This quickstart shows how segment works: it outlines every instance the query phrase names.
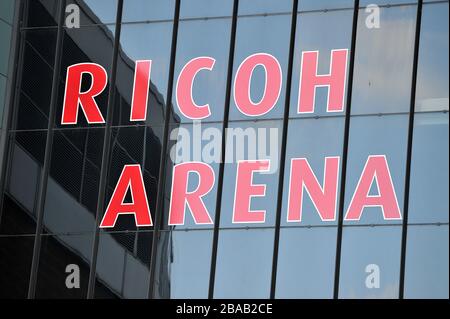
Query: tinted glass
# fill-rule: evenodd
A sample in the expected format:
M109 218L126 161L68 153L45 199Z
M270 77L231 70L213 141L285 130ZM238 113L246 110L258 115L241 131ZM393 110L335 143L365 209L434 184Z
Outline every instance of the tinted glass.
M220 230L219 237L214 294L214 298L269 298L271 277L273 251L274 233L274 229L257 229L253 230Z
M277 276L276 298L333 298L335 264L336 242L337 227L314 227L312 228L282 228L280 235L280 248L278 257Z
M199 18L202 19L206 17L210 18L211 17L230 17L231 19L233 0L182 0L181 3L180 18L184 20L195 18Z
M35 232L36 210L35 203L36 203L38 187L45 149L46 132L40 131L22 132L12 133L11 139L12 147L7 187L7 195L10 201L5 200L2 215L0 232L10 234L31 234Z
M400 260L401 226L393 226L389 227L345 227L343 231L339 287L339 298L344 298L372 299L379 298L383 299L398 298Z
M5 76L0 75L0 128L2 127L3 119L3 114L5 99L6 81L7 81Z
M311 116L313 114L297 114L298 109L300 77L302 58L302 52L307 51L319 51L318 60L317 75L330 74L331 51L337 49L346 49L350 50L351 35L352 29L353 11L350 5L349 9L344 10L321 12L311 12L299 13L297 16L297 23L294 62L293 67L291 93L289 117ZM331 115L343 115L343 112L326 112L328 96L328 87L316 87L315 94L314 116Z
M101 65L106 71L109 79L111 75L112 54L114 41L114 32L102 25L87 26L76 29L65 28L63 43L61 67L60 81L56 111L55 123L57 127L67 127L71 128L76 127L99 126L104 126L104 124L88 124L84 112L78 112L78 123L74 125L61 124L63 107L65 92L65 83L67 72L67 68L71 65L79 63L96 63ZM106 113L109 85L109 83L106 87L95 99L104 119L106 119L107 111ZM83 92L87 90L91 87L92 77L87 74L83 74L81 82L81 91ZM96 43L95 47L91 43Z
M156 133L150 128L146 126L140 126L136 127L128 127L114 128L112 132L111 147L111 157L109 163L106 196L105 209L111 198L125 165L139 164L142 174L145 189L150 210L154 220L154 214L156 207L157 189L159 173L159 166L161 150L161 142L157 137L163 134L160 132ZM136 230L134 214L126 214L118 217L115 227L111 229L112 231L129 230ZM129 203L133 201L129 190L126 195L124 202Z
M8 23L12 23L14 11L15 1L13 0L5 0L0 3L0 19L1 19Z
M7 74L10 47L9 44L11 36L11 26L5 22L1 20L0 21L0 38L2 39L2 43L0 46L0 74L5 75Z
M44 227L48 233L69 233L87 231L92 231L95 226L95 216L100 174L100 167L102 151L97 145L103 145L103 129L91 129L73 130L59 130L54 132L50 177L47 186L44 217Z
M352 102L351 114L368 114L408 112L410 103L410 93L415 29L416 5L409 6L393 6L380 8L380 28L367 28L364 9L360 9L358 22L355 57Z
M116 91L114 125L126 125L145 124L153 126L158 125L163 125L164 119L165 101L167 97L167 85L170 62L171 39L172 35L173 21L156 22L139 24L122 24L120 46L121 44L121 54L119 54L117 68ZM134 84L135 62L138 60L152 60L151 69L147 108L147 117L145 122L130 122L130 114ZM142 41L142 34L145 34L146 40Z
M25 27L40 27L57 26L57 15L59 7L60 1L56 0L26 0L24 6L24 17Z
M315 0L301 0L303 1L299 1L299 11L323 10L336 9L345 8L349 8L353 7L354 3L354 0L323 0L319 1Z
M403 215L401 210L403 206L406 151L408 119L408 115L391 115L387 116L364 116L352 117L350 124L350 131L347 167L352 168L347 171L346 181L345 204L345 212L347 210L359 183L360 179L369 156L378 155L384 156L390 175L398 207L402 217ZM385 220L381 206L364 207L359 221L344 221L344 223L397 223L401 221L395 220ZM375 196L380 195L379 190L379 183L373 181L367 196Z
M179 75L182 70L188 62L197 57L209 57L215 60L212 70L202 70L198 72L193 83L192 94L192 98L197 105L202 105L209 104L211 115L202 121L222 121L224 111L228 62L231 22L232 1L215 1L213 5L209 5L203 6L209 10L226 17L214 19L188 19L180 21L177 42L177 47L175 69L175 74ZM176 117L179 117L181 122L192 122L189 118L183 115L176 96L176 87L179 81L174 81L174 93L172 98ZM181 16L190 16L192 8L190 1L182 1L180 13Z
M33 129L42 129L47 128L51 94L56 42L56 29L35 29L31 30L22 31L24 39L23 57L20 61L23 74L21 78L20 90L17 104L15 108L15 128L20 130Z
M448 226L408 226L408 233L405 270L405 286L404 294L405 298L443 298L448 299L449 295L449 230Z
M448 115L442 113L418 114L414 117L413 146L412 154L408 222L412 223L447 222L449 221L449 152L448 129L449 131Z
M124 0L122 16L122 22L124 23L128 22L145 21L152 21L173 19L174 9L175 0Z
M235 81L236 72L243 61L248 57L254 54L263 52L271 55L276 58L280 66L282 74L282 83L279 97L274 107L267 113L257 118L282 118L284 107L285 85L286 79L291 17L289 4L289 12L279 15L269 14L261 16L243 16L238 18L233 69L233 81ZM266 81L266 75L265 68L258 64L253 70L250 83L249 95L252 101L256 104L264 96ZM230 109L230 120L247 119L249 117L241 113L235 104L234 99L234 94L232 94ZM264 10L270 10L270 4L266 1L265 6L255 7ZM245 9L244 5L239 11L240 16Z
M279 176L279 150L281 146L282 124L281 120L267 120L255 122L239 121L230 123L227 133L226 157L225 162L222 198L221 205L221 214L220 227L263 227L275 225L276 207L277 203L273 199L277 196ZM252 161L257 160L269 160L269 169L266 171L253 171L251 184L256 185L265 185L265 192L264 196L249 196L241 199L249 202L249 214L253 211L265 211L265 217L264 222L252 223L233 223L233 214L235 206L235 202L240 202L236 198L237 182L238 180L246 186L245 182L238 178L238 163L242 160ZM236 212L240 209L236 207Z
M72 4L76 4L79 8L80 14L80 25L86 25L108 23L114 23L116 20L117 0L68 0L66 4L66 8L68 8L67 6ZM66 9L66 14L68 10ZM65 15L68 17L68 14Z
M95 294L96 298L110 298L114 295L121 298L147 298L149 286L149 267L151 252L151 246L152 232L110 233L102 232L100 236L97 260L97 280L102 284L104 288L95 290ZM108 292L106 295L105 290Z
M23 299L27 298L33 250L34 242L34 236L19 237L10 236L6 237L0 237L0 298L5 299Z
M204 123L196 120L193 124L184 124L170 127L168 147L168 158L166 161L166 181L165 190L166 194L164 204L164 215L162 219L163 227L167 229L170 207L170 200L172 195L175 177L180 181L181 177L174 176L174 166L180 164L188 162L201 162L210 166L214 174L215 181L211 189L201 198L211 218L212 224L206 224L196 223L192 214L191 208L187 202L185 203L184 210L185 217L182 225L169 226L174 229L195 228L210 228L214 227L215 212L217 197L217 191L221 151L222 124L218 123ZM193 192L199 187L200 180L197 173L191 172L188 176L186 193Z
M44 235L42 239L37 281L36 294L36 298L42 298L46 299L51 298L86 298L89 275L90 262L92 251L92 245L93 233L90 234L65 236L67 235L60 235L56 236Z
M449 3L441 3L424 5L422 11L422 20L419 46L419 55L417 75L416 104L416 111L449 110L449 74L447 71L449 68L449 37L448 33L449 27Z
M291 12L292 8L292 0L281 0L277 1L263 0L241 0L239 3L239 15L255 14L278 13L287 13Z
M289 120L286 156L283 192L283 200L281 225L299 225L299 223L293 222L287 222L288 201L290 190L292 168L292 159L298 159L305 158L308 162L321 187L324 187L325 161L327 157L341 157L344 129L344 117L329 117L316 119L309 118ZM301 225L310 225L337 224L337 217L332 221L323 222L308 192L303 188L304 192L301 219ZM339 180L336 201L336 217L339 203ZM292 189L291 191L298 195L299 189L296 190ZM340 166L339 168L339 177L340 175ZM339 161L341 166L341 158Z
M209 286L209 275L211 264L212 240L213 232L209 230L203 231L179 231L163 232L158 242L158 252L157 279L155 285L155 298L207 298Z

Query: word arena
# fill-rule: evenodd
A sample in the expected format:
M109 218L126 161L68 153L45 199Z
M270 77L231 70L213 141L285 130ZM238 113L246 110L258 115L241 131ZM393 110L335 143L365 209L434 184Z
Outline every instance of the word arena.
M302 220L304 198L308 196L323 222L336 221L341 158L337 156L323 157L323 181L319 181L307 158L303 157L293 158L286 165L288 176L287 222L299 224ZM302 51L297 103L295 107L298 114L315 113L315 107L324 107L327 112L343 112L348 59L348 49L331 50L329 74L318 74L319 51ZM257 53L249 56L240 63L233 80L232 93L236 108L244 115L254 120L272 110L278 101L282 86L282 71L279 61L272 55L265 53ZM206 206L203 198L210 193L217 183L212 165L199 161L186 161L173 166L168 225L183 225L188 213L196 224L214 224L211 213ZM366 207L379 207L383 218L387 220L402 219L395 189L392 181L388 158L383 154L368 155L355 189L347 190L353 194L344 216L345 220L359 221ZM106 123L95 98L104 91L108 82L107 72L101 65L94 63L81 63L68 66L61 125L77 124L80 107L89 124ZM100 228L113 228L122 214L133 214L137 226L152 226L153 224L140 165L131 163L124 166L101 222ZM274 164L270 159L238 160L236 167L236 177L231 219L233 223L265 223L267 211L252 209L252 198L266 196L266 184L253 182L254 176L268 172ZM215 58L203 56L189 60L178 75L175 88L176 107L182 115L189 119L197 121L206 119L211 116L211 110L216 106L207 104L201 105L197 104L192 94L198 72L208 72L214 70ZM130 113L130 121L145 121L147 116L148 98L151 76L152 60L138 60L135 64L133 91ZM253 100L250 93L253 73L257 67L263 67L265 74L265 83L263 93L258 102ZM327 87L328 93L326 106L315 105L317 87ZM82 91L82 76L90 76L91 84L87 91ZM192 179L196 182L195 190L189 190ZM131 194L132 201L125 202L127 193ZM370 194L375 186L377 190L376 195Z

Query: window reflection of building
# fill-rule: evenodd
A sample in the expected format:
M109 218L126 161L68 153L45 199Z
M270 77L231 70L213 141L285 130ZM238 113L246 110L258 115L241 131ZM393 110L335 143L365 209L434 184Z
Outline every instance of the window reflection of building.
M83 126L77 128L58 128L54 130L52 158L44 215L44 236L39 267L46 271L39 269L37 292L37 297L58 296L58 291L47 289L58 285L47 280L59 281L64 289L64 268L46 266L48 259L55 259L55 253L62 261L71 260L81 266L82 285L87 284L95 222L104 128ZM5 212L2 227L11 231L18 228L31 235L35 229L35 214L36 190L42 166L45 142L49 100L37 100L40 98L49 99L49 92L39 92L35 90L37 81L31 84L29 78L48 82L42 84L51 86L54 47L45 47L39 42L50 36L56 38L56 29L45 30L26 30L23 45L25 55L32 53L32 57L25 57L21 62L36 66L30 69L24 64L21 96L19 108L20 114L16 115L16 126L20 131L13 133L13 139L11 167L4 208ZM118 59L114 121L112 130L110 166L108 172L107 199L109 199L124 164L140 163L152 214L154 220L155 205L164 120L165 99L156 86L151 82L148 102L150 115L145 123L134 127L122 126L124 118L129 118L134 74L134 61L127 56L127 47L121 47ZM124 264L120 278L110 271L109 264L98 262L96 297L109 296L113 293L120 297L145 297L148 287L149 260L151 253L152 233L147 230L137 232L133 219L124 219L114 231L100 234L100 246L108 255L110 261ZM65 29L58 108L62 107L65 68L76 61L95 62L107 68L111 63L114 40L114 26L101 25L98 18L83 1L77 1L82 13L81 22L93 26L83 26L79 29ZM53 2L35 1L24 14L25 19L32 16L37 8L44 18L50 20L57 14ZM27 132L28 124L35 121L34 113L43 123L34 131ZM104 115L106 112L106 99L100 99L98 103ZM129 276L136 278L128 283L119 281ZM56 118L57 128L60 117L60 109ZM178 121L174 117L170 122L174 126ZM164 276L164 269L160 269L160 276ZM47 281L44 286L40 287L43 280ZM17 218L18 213L22 215L21 219Z

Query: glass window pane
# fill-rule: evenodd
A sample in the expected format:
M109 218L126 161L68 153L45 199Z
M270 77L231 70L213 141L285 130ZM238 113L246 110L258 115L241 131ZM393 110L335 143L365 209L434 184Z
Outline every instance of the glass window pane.
M92 233L83 235L60 235L56 236L46 235L42 237L37 280L35 297L39 299L47 299L86 298L89 278L90 261L92 252L93 232ZM78 271L79 279L79 288L69 288L67 285L67 279L70 274L76 274ZM77 266L79 270L74 270L73 266Z
M5 76L0 75L0 128L2 127L3 121L3 115L4 107L6 92L6 83L7 81Z
M134 164L139 164L141 169L145 189L150 210L154 221L155 217L157 189L159 174L159 165L161 153L161 141L155 136L162 135L162 127L159 127L160 132L156 135L148 126L137 126L135 127L125 127L115 128L112 130L111 147L111 153L109 163L105 206L105 210L111 198L125 165ZM118 217L114 228L109 229L113 231L132 230L136 230L136 222L133 214L125 214ZM132 203L131 193L127 192L124 203Z
M203 230L201 231L167 231L162 232L158 242L158 253L156 270L155 293L155 298L185 299L198 298L207 298L209 287L209 276L211 264L211 259L213 230Z
M72 128L76 127L103 126L106 124L88 124L85 116L83 112L79 112L78 117L78 123L75 125L61 125L62 114L64 99L64 92L67 69L70 65L89 62L99 64L105 68L109 79L111 75L111 70L112 54L114 42L114 30L101 25L95 26L87 26L76 29L65 28L63 43L59 89L55 121L56 127ZM106 119L107 99L108 101L109 82L106 87L95 99L104 119ZM81 91L88 90L91 85L91 76L83 76L81 82Z
M41 131L34 131L32 132L21 132L11 133L11 143L13 143L11 148L10 161L7 184L7 195L5 195L5 200L1 218L0 234L31 234L35 232L36 210L36 202L40 175L44 157L46 137L47 132ZM6 201L7 196L10 201Z
M69 0L66 5L75 4L79 7L80 11L80 25L87 25L107 23L115 23L116 19L117 4L117 0Z
M1 19L9 23L12 23L13 21L14 10L15 4L15 0L4 0L0 2L0 19Z
M295 119L289 120L286 155L285 169L283 191L283 201L281 225L298 225L298 223L292 222L287 223L287 217L289 190L291 179L291 162L293 158L306 158L321 187L323 187L324 175L325 158L338 156L341 157L343 145L344 123L344 117L326 117L315 119L311 118ZM314 205L308 192L304 192L301 220L301 225L312 225L337 224L337 218L333 221L322 221L318 212ZM339 204L339 189L340 185L338 180L338 189L336 199L336 217ZM340 163L339 172L339 176L342 163Z
M116 86L117 94L115 101L115 108L114 125L135 125L143 122L130 122L130 115L135 69L135 61L140 60L152 60L150 79L150 87L148 95L147 119L144 123L151 126L164 124L164 112L166 104L168 75L170 63L170 56L173 21L141 24L126 24L122 26L120 43L122 51L118 58ZM142 34L145 34L146 41L142 41Z
M230 40L232 1L221 1L222 5L215 10L221 10L220 15L227 18L207 19L192 19L180 21L177 40L177 47L175 69L175 74L178 76L183 68L190 60L200 57L210 57L216 59L212 70L205 70L201 71L196 75L192 90L193 99L197 105L202 105L209 104L211 115L201 121L222 121L224 112L226 85L228 67L229 45ZM175 117L180 119L180 122L191 122L192 120L183 115L180 109L176 96L176 87L178 82L174 81L174 90L172 98L174 105ZM180 15L189 13L191 9L189 0L186 2L182 2ZM203 7L209 8L210 4Z
M200 19L208 17L226 17L231 18L232 12L233 0L183 0L181 2L180 19L185 19L198 18Z
M379 227L344 227L343 231L339 286L339 298L344 299L350 298L365 299L374 299L379 298L383 299L398 298L399 290L400 251L402 228L401 226L384 226Z
M269 298L270 293L271 273L273 257L274 229L253 229L251 230L221 230L219 236L214 294L214 298L251 298L255 299L264 298Z
M23 236L17 237L10 236L6 237L0 237L0 298L5 299L26 299L27 297L33 252L34 242L34 236Z
M405 289L404 294L405 298L449 298L449 226L412 226L408 226L406 259L405 268Z
M389 170L401 217L403 217L402 207L403 209L406 151L409 115L389 115L387 116L357 116L351 118L347 165L346 187L345 196L345 210L346 212L352 199L369 156L378 155L384 156ZM402 221L394 220L384 220L381 206L372 206L368 205L363 208L360 221L348 221L344 220L344 223L352 224L360 224L399 223ZM376 196L380 195L377 185L381 185L372 180L367 196Z
M59 5L61 2L57 0L26 0L24 7L24 15L25 27L40 27L57 26L58 12Z
M102 153L103 137L104 133L103 129L59 130L54 132L50 176L48 181L44 213L44 227L48 233L68 233L88 231L92 231L95 227L96 203L98 196L98 191L100 175L100 164Z
M222 198L221 203L221 214L220 227L261 227L274 226L275 222L277 201L273 199L276 198L278 193L279 169L279 155L281 146L282 128L282 120L266 120L262 121L252 122L242 121L230 122L227 132L227 139ZM265 185L265 192L264 196L251 196L249 199L249 211L265 211L265 219L264 223L260 222L254 223L233 223L233 213L236 194L237 177L238 162L242 160L269 160L270 163L268 172L260 171L253 171L252 183L255 185Z
M10 44L11 34L11 26L3 21L1 19L0 21L0 37L2 40L2 42L0 46L0 74L6 76L8 71L9 59Z
M20 95L16 107L16 118L15 128L19 130L25 129L43 129L48 127L48 116L50 104L53 74L54 61L56 44L56 29L24 30L23 34L25 41L21 63L21 72Z
M412 151L408 222L412 223L435 222L449 222L449 217L449 142L448 137L449 123L448 114L438 113L421 114L417 113L414 118L413 145Z
M299 1L299 5L298 10L300 11L323 10L346 8L352 8L354 5L354 0L323 0L319 1L315 0L301 0L303 1Z
M128 22L147 21L168 20L173 19L174 11L174 0L124 0L123 6L122 19L122 23Z
M414 48L416 8L415 4L406 6L393 6L380 8L380 28L367 28L364 9L360 9L358 22L353 83L352 106L351 110L352 114L370 114L404 112L408 112L410 107L411 79Z
M292 10L292 0L280 0L276 1L264 0L240 0L239 3L239 15L255 14L276 13L284 12L285 13L290 13Z
M100 234L97 261L97 285L102 287L99 289L95 288L95 298L110 298L113 296L121 298L133 298L138 299L147 298L149 287L149 271L153 232L144 232L114 233L101 232Z
M337 49L350 49L351 43L353 9L335 11L300 13L297 16L297 25L295 50L292 79L290 106L290 117L311 116L311 114L297 114L299 93L300 75L303 51L319 51L317 74L330 74L330 67L331 51ZM344 112L326 112L328 96L328 87L318 87L315 92L315 102L314 115L342 115Z
M305 228L283 228L280 233L279 252L278 259L276 289L276 298L333 298L335 266L336 243L337 227L319 227Z
M192 124L188 123L170 127L168 146L169 158L166 159L165 188L164 215L161 222L164 229L206 228L210 228L214 225L217 196L217 189L220 161L222 130L222 123L204 123L197 121ZM210 166L214 173L215 178L215 182L210 190L201 199L205 206L212 220L213 224L196 224L192 214L191 208L186 202L184 208L185 219L183 225L168 226L170 203L174 178L173 173L174 165L188 162L201 162ZM199 186L199 181L198 174L192 173L188 174L187 192L194 192Z
M383 6L399 4L408 4L415 3L418 1L416 0L360 0L360 7L367 6L371 4L375 4L379 6Z
M449 110L449 75L448 71L449 67L449 5L446 1L445 3L431 4L423 6L419 46L419 52L417 76L416 103L416 111Z
M233 70L233 87L236 76L236 72L243 61L248 57L256 53L266 53L271 55L277 59L280 65L282 74L282 83L279 97L274 107L267 113L258 117L258 119L266 118L282 118L284 113L285 89L290 38L291 19L292 15L289 13L278 15L250 16L243 16L238 18ZM257 65L252 73L249 92L252 102L257 103L263 97L266 81L266 73L263 66ZM234 94L232 89L232 93L229 118L230 120L249 119L249 117L240 112L234 101ZM270 7L259 7L263 10ZM243 14L240 8L239 15Z

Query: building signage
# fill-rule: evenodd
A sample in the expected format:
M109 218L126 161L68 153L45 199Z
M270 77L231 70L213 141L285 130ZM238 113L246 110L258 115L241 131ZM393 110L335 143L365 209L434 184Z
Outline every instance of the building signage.
M319 181L307 158L291 158L288 168L288 182L287 223L301 223L304 198L309 196L323 222L336 221L339 178L340 156L330 156L323 159L323 180ZM347 77L348 49L331 50L329 74L317 74L319 51L306 51L302 53L296 110L298 114L315 113L315 107L324 107L327 112L344 112L345 89ZM257 53L249 56L240 63L235 75L232 88L235 105L239 112L254 120L272 110L278 101L282 86L282 70L278 61L274 56L266 53ZM213 168L207 163L199 161L187 161L173 165L172 183L168 225L184 225L186 214L190 213L196 224L215 224L202 198L214 188L216 178ZM368 155L356 187L349 190L353 195L344 216L345 220L359 221L366 207L381 207L380 212L386 220L402 219L390 171L388 158L383 154ZM107 72L101 65L93 63L80 63L68 66L61 124L66 125L77 124L80 108L89 124L106 123L96 101L96 97L105 90L108 80ZM122 213L134 215L137 226L153 226L140 164L130 164L124 167L101 222L100 228L112 228ZM253 183L253 176L270 171L272 163L269 159L239 160L236 167L236 177L232 215L232 223L265 223L266 210L252 210L252 198L266 195L266 185ZM178 75L175 90L176 104L180 113L190 120L204 120L211 116L210 104L198 105L192 93L197 73L214 70L215 58L203 56L188 61ZM152 60L138 60L135 65L133 92L130 113L130 121L146 121ZM250 95L250 89L253 72L257 66L264 68L265 76L264 91L259 101L253 101ZM327 87L328 93L326 105L315 105L316 87ZM82 76L91 76L91 87L86 91L81 90ZM188 191L188 184L194 173L197 186L194 191ZM125 196L130 191L133 201L125 203ZM377 195L370 195L373 186L377 189Z

